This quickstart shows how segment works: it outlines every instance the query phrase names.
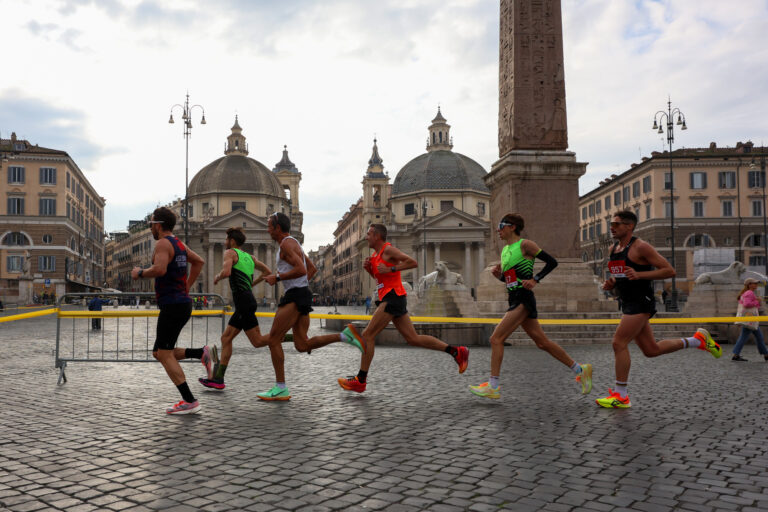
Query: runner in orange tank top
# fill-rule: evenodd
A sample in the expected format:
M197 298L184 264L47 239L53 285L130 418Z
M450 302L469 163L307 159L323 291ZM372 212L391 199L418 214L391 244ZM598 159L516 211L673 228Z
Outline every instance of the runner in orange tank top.
M361 336L351 324L346 329L359 340L365 349L362 355L360 369L358 375L338 379L339 384L346 390L361 392L366 390L367 374L374 356L375 338L391 321L409 345L445 352L452 356L459 367L459 373L463 373L467 368L469 351L465 346L451 346L432 336L417 334L406 309L406 291L402 284L400 271L417 268L417 261L396 248L386 241L387 231L383 224L371 224L366 235L369 247L374 250L374 254L365 261L364 269L378 281L376 308L368 325Z

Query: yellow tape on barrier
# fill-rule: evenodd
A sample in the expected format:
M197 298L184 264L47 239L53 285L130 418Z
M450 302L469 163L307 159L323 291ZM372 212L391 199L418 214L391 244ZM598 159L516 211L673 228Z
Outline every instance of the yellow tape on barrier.
M0 317L0 323L31 318L43 316L59 312L57 308L51 308L44 310L38 311Z
M129 310L107 311L59 311L58 318L119 318L142 317L155 317L159 316L159 310L155 309L154 310L134 311ZM222 314L222 310L193 310L192 316L218 316Z

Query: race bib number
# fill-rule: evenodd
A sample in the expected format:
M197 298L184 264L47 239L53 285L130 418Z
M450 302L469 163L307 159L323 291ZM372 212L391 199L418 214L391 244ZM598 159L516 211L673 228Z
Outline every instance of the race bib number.
M384 284L383 283L379 283L376 288L378 290L383 288L384 286Z
M505 281L507 288L516 288L520 286L520 283L517 277L516 272L514 268L511 268L503 273Z
M608 263L609 270L612 276L616 278L622 278L626 277L626 269L625 260L613 260Z

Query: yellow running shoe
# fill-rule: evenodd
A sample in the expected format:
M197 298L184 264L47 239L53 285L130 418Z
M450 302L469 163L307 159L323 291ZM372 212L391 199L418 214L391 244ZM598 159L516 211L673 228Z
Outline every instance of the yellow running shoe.
M576 381L580 383L582 388L582 394L589 394L592 389L592 364L581 364L582 373L576 376Z
M491 387L487 381L477 386L469 386L471 392L475 395L492 399L500 399L500 385L496 388Z
M694 335L694 337L702 342L702 344L699 348L706 351L710 352L715 358L720 358L722 355L722 349L719 344L714 341L710 334L707 330L703 328L699 328Z
M613 390L609 388L609 393L608 397L596 399L596 403L602 407L607 408L630 408L631 404L628 395L622 399L618 393L613 392Z

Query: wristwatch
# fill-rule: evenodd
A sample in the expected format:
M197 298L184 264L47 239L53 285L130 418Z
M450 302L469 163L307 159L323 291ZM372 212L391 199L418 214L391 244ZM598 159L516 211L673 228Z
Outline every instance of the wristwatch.
M394 266L390 267L391 274L392 273L393 273L397 271L396 266Z
M140 269L138 272L138 276L139 278L143 277L143 270L145 269Z
M279 274L280 273L276 274L276 282L282 281L281 280L281 279L279 275Z
M536 283L539 283L540 281L540 277L537 275L532 278Z

